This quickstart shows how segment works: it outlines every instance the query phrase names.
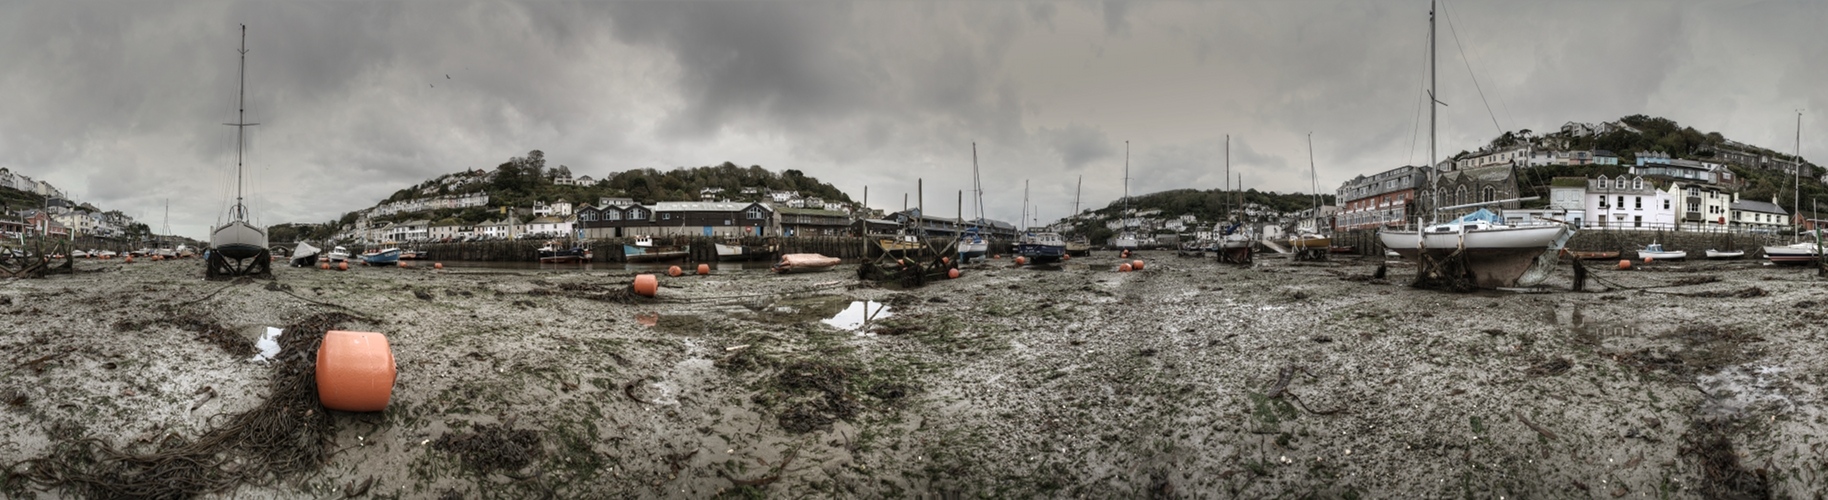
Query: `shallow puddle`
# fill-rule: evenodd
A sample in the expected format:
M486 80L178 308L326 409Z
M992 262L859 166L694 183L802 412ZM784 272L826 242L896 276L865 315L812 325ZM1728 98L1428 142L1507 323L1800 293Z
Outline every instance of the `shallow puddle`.
M647 327L653 327L657 325L660 317L659 313L649 312L642 312L634 315L635 322Z
M267 327L258 327L264 329L256 340L255 347L257 352L249 361L269 361L275 357L280 351L280 346L278 342L279 337L283 334L283 330L279 328Z
M893 316L887 304L871 301L852 301L849 306L835 315L821 322L840 329L862 333L862 331L867 324Z

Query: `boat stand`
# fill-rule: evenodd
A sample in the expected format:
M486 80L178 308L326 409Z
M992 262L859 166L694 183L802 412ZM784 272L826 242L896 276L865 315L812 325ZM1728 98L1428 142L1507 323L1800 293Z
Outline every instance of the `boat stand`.
M40 238L32 240L34 244L30 255L15 257L8 251L0 254L0 278L42 278L50 274L61 273L74 274L74 258L72 254L72 245L66 240L49 240L49 246L46 245L47 239ZM52 258L53 255L62 255L62 258Z
M1330 249L1325 247L1317 249L1309 247L1303 247L1295 251L1293 255L1293 260L1303 262L1327 262L1330 258Z
M1221 249L1217 254L1217 258L1218 262L1232 264L1242 266L1249 266L1253 264L1253 250L1248 247L1240 249Z
M920 288L929 282L947 279L949 272L958 267L959 262L951 257L958 255L958 240L954 239L942 248L936 248L929 238L921 238L921 247L916 249L889 251L873 244L865 251L866 259L859 265L858 274L859 280L898 284L904 288Z
M263 249L256 256L243 260L237 260L229 259L214 251L209 252L206 271L206 279L213 281L228 280L240 277L250 277L271 279L271 254L269 250Z
M1470 292L1477 289L1475 278L1467 261L1463 251L1457 251L1437 261L1424 253L1420 254L1417 275L1411 286L1415 288L1438 289L1461 293Z

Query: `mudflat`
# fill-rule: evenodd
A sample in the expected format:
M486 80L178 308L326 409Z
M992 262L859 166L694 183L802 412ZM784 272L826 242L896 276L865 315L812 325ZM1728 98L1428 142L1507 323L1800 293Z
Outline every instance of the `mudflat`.
M557 497L1189 497L1654 497L1809 496L1828 487L1828 423L1821 411L1828 366L1818 355L1828 329L1828 287L1809 270L1738 262L1657 263L1628 271L1594 269L1588 292L1567 292L1572 273L1565 266L1546 293L1447 293L1406 287L1414 267L1393 266L1385 279L1373 278L1378 259L1301 263L1263 257L1251 268L1143 251L1144 271L1119 273L1109 252L1038 270L995 260L965 266L963 277L905 290L857 281L853 264L822 273L779 275L757 270L662 278L656 299L628 293L634 272L399 268L277 269L275 280L203 281L201 262L79 261L76 274L0 283L0 490L12 498L135 495L394 498ZM399 374L385 412L331 412L318 405L309 374L317 340L327 328L380 332L390 340ZM266 327L287 329L263 344Z

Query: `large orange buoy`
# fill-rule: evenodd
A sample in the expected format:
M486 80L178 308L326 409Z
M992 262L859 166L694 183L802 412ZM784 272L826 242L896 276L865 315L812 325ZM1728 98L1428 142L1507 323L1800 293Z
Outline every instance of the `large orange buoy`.
M444 266L440 263L434 263L433 268L439 270L443 269Z
M634 292L642 296L653 297L657 294L658 286L658 280L653 274L641 274L636 276L632 287Z
M706 275L710 274L710 265L703 263L697 265L696 273L699 275Z
M1015 265L1024 265L1028 262L1025 256L1017 256L1015 259Z
M346 271L349 269L349 265L347 261L342 262L338 263L337 269L340 271Z
M959 278L961 274L960 270L956 268L953 268L948 271L948 279L955 279Z
M1132 262L1132 269L1137 271L1144 270L1144 261L1139 259Z
M336 410L362 412L382 411L388 404L397 375L395 362L386 337L380 333L343 331L330 331L325 334L317 353L316 378L320 400L325 407Z
M682 275L683 273L679 266L672 266L668 269L667 274L672 277L677 277Z
M1127 263L1123 263L1118 266L1118 272L1131 272L1132 268L1131 264Z
M1631 260L1626 259L1619 261L1618 266L1618 270L1629 270L1631 267Z

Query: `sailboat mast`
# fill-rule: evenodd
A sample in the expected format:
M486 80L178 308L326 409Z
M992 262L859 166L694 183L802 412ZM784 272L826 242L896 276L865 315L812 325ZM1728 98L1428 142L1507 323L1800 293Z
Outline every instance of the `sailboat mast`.
M1800 214L1800 174L1803 164L1800 154L1800 121L1802 114L1800 108L1797 112L1797 120L1795 146L1793 157L1794 168L1793 171L1793 214ZM1798 241L1800 241L1800 223L1792 217L1793 228L1792 232L1799 236L1792 236Z
M258 124L245 122L245 71L247 50L245 45L246 33L246 26L242 24L241 46L238 50L240 57L237 110L237 123L225 124L237 128L237 167L236 202L231 211L231 221L245 221L247 217L247 211L243 201L243 171L244 137L245 127Z
M1429 14L1429 33L1428 37L1430 60L1428 65L1429 69L1429 85L1428 94L1430 101L1430 123L1429 162L1427 169L1429 176L1430 204L1431 208L1438 208L1440 201L1437 196L1439 189L1437 185L1436 130L1438 96L1436 94L1436 48L1435 3L1431 1L1431 6ZM1419 227L1420 214L1418 214L1418 231Z
M1319 215L1318 209L1319 205L1318 199L1317 176L1313 157L1312 142L1312 133L1308 132L1308 145L1310 160L1310 172L1312 187L1311 185L1313 205L1315 211L1314 215L1317 219Z
M1231 175L1229 161L1229 134L1226 134L1225 139L1225 176L1226 190L1227 192L1231 191ZM1230 207L1227 207L1227 215L1230 215Z
M984 212L983 208L981 183L978 164L978 157L976 149L975 142L972 142L974 195L976 196L976 212L977 220L974 224L982 225Z
M1128 189L1129 173L1129 141L1125 140L1126 149L1124 179L1124 197L1126 212L1129 207Z
M1022 218L1020 221L1022 223L1024 232L1028 229L1028 215L1029 193L1029 181L1025 179L1024 186L1024 196Z

